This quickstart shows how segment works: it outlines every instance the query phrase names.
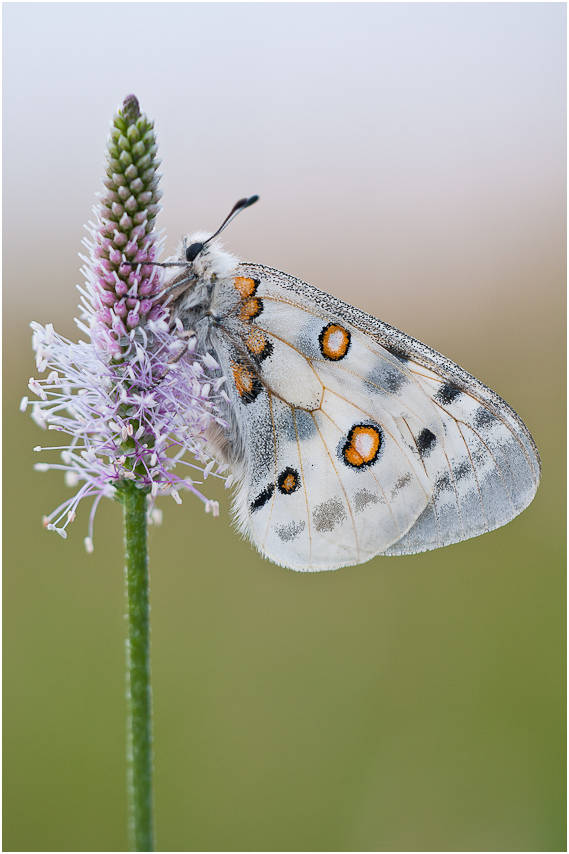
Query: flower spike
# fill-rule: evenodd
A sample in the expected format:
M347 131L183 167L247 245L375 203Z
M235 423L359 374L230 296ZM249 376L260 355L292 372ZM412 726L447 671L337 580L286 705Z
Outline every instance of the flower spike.
M115 116L108 140L104 189L95 210L95 222L90 224L83 270L87 284L81 288L81 316L77 323L87 340L74 343L60 336L51 325L31 324L38 372L48 372L47 378L30 380L29 389L39 400L22 399L22 410L31 405L31 415L39 426L65 435L68 442L60 447L61 462L36 465L39 470L63 470L67 483L78 487L76 494L47 517L46 527L63 535L82 498L91 497L95 508L102 497L119 497L124 486L133 484L149 495L149 513L157 495L170 495L178 501L180 489L188 489L203 501L208 512L213 507L194 484L194 475L200 483L202 468L212 464L205 447L206 432L214 423L223 424L216 404L224 381L216 361L194 355L190 346L169 329L168 309L156 298L162 289L163 271L156 264L162 245L155 227L160 202L157 144L152 122L141 112L136 97L129 95ZM93 550L92 512L86 541L88 552Z

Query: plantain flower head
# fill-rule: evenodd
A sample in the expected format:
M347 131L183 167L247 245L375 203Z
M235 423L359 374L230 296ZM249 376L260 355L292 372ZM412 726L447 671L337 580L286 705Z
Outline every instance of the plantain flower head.
M180 504L180 489L190 490L204 502L206 510L218 514L217 502L208 501L197 487L216 465L205 449L205 433L213 423L223 424L216 404L220 396L226 398L219 366L212 356L192 353L192 340L178 338L170 329L168 309L160 295L163 281L162 267L155 265L161 250L160 234L154 229L160 200L157 146L153 125L140 110L136 97L129 95L115 116L107 143L104 189L94 210L96 221L89 224L83 271L86 282L81 288L80 318L75 320L85 339L75 343L60 336L50 324L31 323L37 371L46 377L30 380L29 387L36 399L23 398L21 410L31 407L32 417L40 427L66 436L64 444L34 450L58 451L61 462L36 464L37 471L61 470L75 494L44 520L46 527L65 537L68 524L75 518L77 505L85 497L93 498L86 548L93 550L93 517L101 497L120 498L121 490L134 485L149 494L149 513L157 495L170 495Z

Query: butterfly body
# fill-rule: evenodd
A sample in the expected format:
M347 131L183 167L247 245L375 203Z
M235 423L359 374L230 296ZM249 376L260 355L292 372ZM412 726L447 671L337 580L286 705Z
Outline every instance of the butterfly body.
M238 482L233 506L239 529L272 561L297 570L316 571L360 563L376 555L410 554L451 544L499 527L512 519L530 503L539 484L540 467L538 451L522 420L495 393L442 355L381 321L285 273L259 265L242 263L200 232L185 240L179 254L181 270L168 281L172 329L196 335L195 351L212 355L220 365L228 399L223 405L227 428L214 427L208 436L212 453L230 466Z

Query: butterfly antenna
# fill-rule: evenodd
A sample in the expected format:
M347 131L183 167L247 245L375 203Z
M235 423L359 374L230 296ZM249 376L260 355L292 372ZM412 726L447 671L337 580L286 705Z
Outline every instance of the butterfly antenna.
M254 195L248 198L244 198L237 201L230 212L216 232L209 237L204 243L205 245L220 234L229 223L242 211L253 204L258 201L259 197L258 195Z
M230 212L216 232L209 237L201 246L204 246L221 233L221 232L236 215L259 200L259 195L254 195L248 198L244 198L240 200L235 204ZM168 267L179 266L188 266L188 261L176 261L170 262L146 262L154 266ZM186 247L184 242L184 252Z

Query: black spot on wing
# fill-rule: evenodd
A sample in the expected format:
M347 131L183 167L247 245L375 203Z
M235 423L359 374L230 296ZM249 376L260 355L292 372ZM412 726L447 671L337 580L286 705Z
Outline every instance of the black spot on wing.
M435 400L439 403L445 405L451 404L453 401L463 393L457 386L450 382L446 382L441 386L435 396Z
M435 434L427 428L424 428L419 434L416 439L416 443L419 454L421 457L425 457L429 456L437 441Z
M473 473L472 466L470 462L465 461L460 463L457 467L453 469L453 475L457 481L467 478L471 477Z
M370 391L377 393L384 391L395 394L409 381L403 372L399 370L394 366L387 363L382 363L375 366L366 379L366 385Z
M438 498L442 493L453 490L453 483L450 476L448 472L444 472L443 474L436 479L433 490L433 498Z
M271 498L273 494L274 490L274 484L270 484L252 501L250 507L252 513L259 509L267 503Z
M475 426L480 429L486 428L492 426L496 419L494 415L488 410L484 407L481 406L475 413Z

